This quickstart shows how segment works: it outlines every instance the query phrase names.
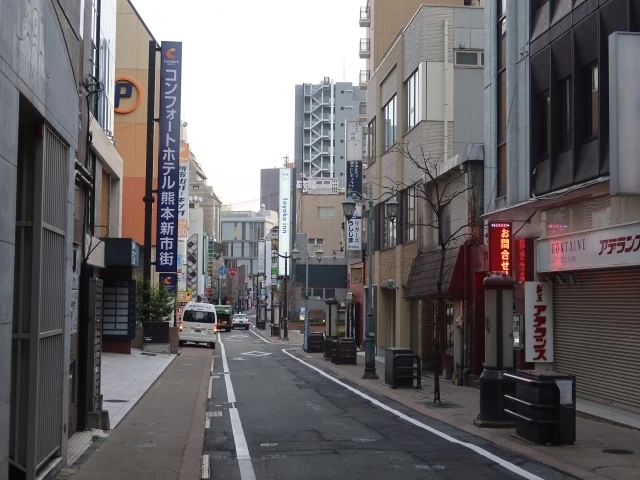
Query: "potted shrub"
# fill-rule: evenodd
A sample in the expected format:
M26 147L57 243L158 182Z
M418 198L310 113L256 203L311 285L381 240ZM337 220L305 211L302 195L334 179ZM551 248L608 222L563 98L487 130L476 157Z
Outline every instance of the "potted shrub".
M143 337L145 343L169 343L169 323L174 311L174 299L169 293L164 285L151 286L141 278L138 278L136 291L137 301L137 307L136 314L138 325L142 325L144 330ZM148 308L144 301L145 293L151 297Z

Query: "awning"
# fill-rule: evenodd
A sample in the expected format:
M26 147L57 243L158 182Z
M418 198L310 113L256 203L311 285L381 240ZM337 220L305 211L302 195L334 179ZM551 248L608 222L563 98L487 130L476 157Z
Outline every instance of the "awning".
M405 292L404 298L409 299L414 299L436 295L437 293L437 283L439 276L440 269L441 251L435 251L415 257L412 263ZM456 247L445 251L444 271L443 282L443 291L447 296L459 298L463 296L464 264L464 258L463 247Z

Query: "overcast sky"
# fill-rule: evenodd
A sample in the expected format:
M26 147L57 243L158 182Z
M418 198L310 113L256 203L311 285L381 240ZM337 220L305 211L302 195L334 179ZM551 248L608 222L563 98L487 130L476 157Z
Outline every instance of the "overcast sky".
M359 26L359 9L367 0L276 0L272 2L261 0L131 0L158 41L182 41L184 50L182 105L182 117L188 124L188 140L192 150L203 167L213 188L224 204L232 204L235 210L259 209L260 168L281 167L286 154L293 160L294 132L294 86L303 82L318 83L327 75L336 81L350 81L357 84L363 61L358 58L358 40L366 33Z

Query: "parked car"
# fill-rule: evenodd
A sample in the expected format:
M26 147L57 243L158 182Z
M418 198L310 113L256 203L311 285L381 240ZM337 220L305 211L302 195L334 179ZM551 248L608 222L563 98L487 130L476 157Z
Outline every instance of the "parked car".
M250 323L247 315L239 313L234 315L232 321L232 325L234 329L239 328L243 328L247 330L249 329L250 325Z
M216 340L216 313L214 307L210 304L195 302L189 302L185 307L179 333L179 343L182 347L186 342L201 343L208 344L211 348L215 348Z

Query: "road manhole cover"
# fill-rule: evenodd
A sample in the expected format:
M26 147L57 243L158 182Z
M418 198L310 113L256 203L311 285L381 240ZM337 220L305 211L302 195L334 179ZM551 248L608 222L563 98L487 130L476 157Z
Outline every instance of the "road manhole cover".
M151 448L156 446L155 444L149 443L138 443L134 444L126 444L126 446L133 448Z
M111 399L109 400L104 400L104 402L111 403L126 403L129 401L127 400Z
M621 449L603 449L602 451L603 453L619 455L629 455L634 454L634 452L629 450Z

